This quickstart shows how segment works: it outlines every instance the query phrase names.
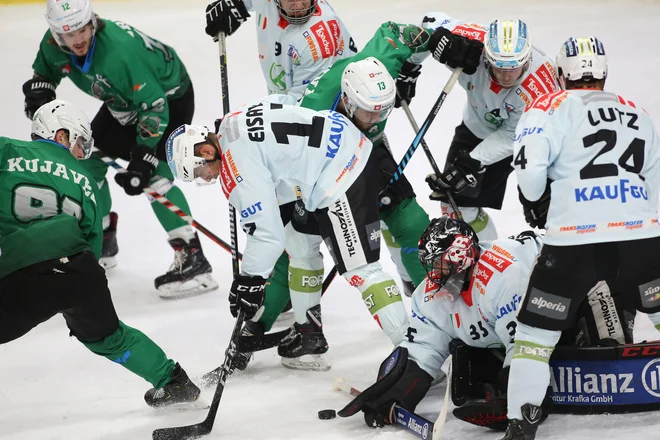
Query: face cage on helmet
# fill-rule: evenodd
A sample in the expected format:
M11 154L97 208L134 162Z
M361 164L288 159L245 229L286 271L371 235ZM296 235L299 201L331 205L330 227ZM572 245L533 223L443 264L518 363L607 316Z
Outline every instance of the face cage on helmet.
M311 0L310 7L306 9L304 14L300 16L289 16L285 10L281 5L281 0L276 0L276 2L280 15L287 20L290 24L295 25L301 25L307 23L311 17L316 11L317 7L317 0Z

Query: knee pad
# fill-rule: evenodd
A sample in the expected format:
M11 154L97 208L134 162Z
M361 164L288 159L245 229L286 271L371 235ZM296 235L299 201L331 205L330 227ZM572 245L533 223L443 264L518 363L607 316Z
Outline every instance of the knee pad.
M390 338L395 345L402 341L408 325L408 315L402 300L400 290L390 275L384 272L379 262L373 262L349 271L343 274L344 278L361 292L363 300L372 315L379 325Z

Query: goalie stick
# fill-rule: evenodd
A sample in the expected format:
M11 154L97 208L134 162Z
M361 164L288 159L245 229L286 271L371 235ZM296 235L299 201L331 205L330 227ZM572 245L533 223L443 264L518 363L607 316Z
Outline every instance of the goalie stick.
M395 417L392 422L419 438L423 440L428 440L430 432L433 432L434 427L434 423L413 412L410 412L396 405L393 408ZM333 389L338 391L342 391L354 397L358 396L361 392L361 391L347 383L343 378L338 378L334 380Z

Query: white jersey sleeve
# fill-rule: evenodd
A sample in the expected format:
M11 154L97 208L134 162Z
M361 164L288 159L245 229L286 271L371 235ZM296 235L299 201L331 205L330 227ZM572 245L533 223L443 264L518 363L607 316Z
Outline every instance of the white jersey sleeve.
M308 84L322 71L327 68L338 59L350 56L357 52L354 42L348 30L329 3L324 0L318 0L317 10L307 23L300 25L293 25L280 16L278 8L274 1L266 0L251 0L255 15L260 62L269 93L278 93L291 94L296 100L301 98Z
M632 102L614 94L593 90L573 90L546 95L536 100L520 121L515 139L513 163L523 195L533 201L540 197L546 184L546 176L551 179L551 202L548 215L545 243L555 245L568 245L639 239L659 236L657 204L659 178L660 174L658 135L649 116Z

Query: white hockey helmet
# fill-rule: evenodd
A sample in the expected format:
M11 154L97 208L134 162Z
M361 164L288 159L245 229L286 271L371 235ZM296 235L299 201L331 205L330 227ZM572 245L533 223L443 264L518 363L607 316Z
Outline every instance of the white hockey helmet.
M486 63L487 67L491 67L504 70L516 69L522 67L528 67L532 57L532 50L531 37L528 32L526 23L521 20L498 20L491 22L485 41L484 59Z
M370 113L380 112L379 122L385 120L389 115L394 107L396 92L395 82L381 61L374 57L369 57L362 60L349 63L346 67L342 75L341 81L342 97L348 116L353 119L356 110L361 109Z
M310 0L310 6L306 8L305 4L307 0L274 0L278 8L280 15L293 25L301 25L306 23L316 11L318 0ZM286 8L282 6L282 1L286 2Z
M96 17L88 0L47 0L47 9L45 15L47 21L53 37L60 47L67 47L61 35L79 30L91 22L93 29L93 34L95 34L97 29L97 22Z
M33 139L40 138L55 141L55 136L58 130L67 130L69 134L69 140L70 144L69 151L73 154L73 147L78 143L84 153L83 159L90 158L94 144L91 127L89 120L85 113L76 106L65 101L59 100L53 100L39 108L34 115L31 130Z
M594 36L582 38L569 38L563 45L556 58L560 83L564 89L566 80L574 81L585 79L592 79L599 80L607 78L607 56L603 44Z
M196 181L200 184L209 183L214 183L215 180L208 182L202 182L196 179L197 176L195 170L199 167L204 166L207 162L204 158L195 155L195 145L202 143L208 142L208 137L209 131L207 127L196 125L189 125L185 124L180 126L169 135L165 146L167 162L175 178L188 182Z

